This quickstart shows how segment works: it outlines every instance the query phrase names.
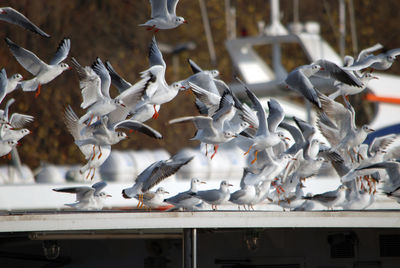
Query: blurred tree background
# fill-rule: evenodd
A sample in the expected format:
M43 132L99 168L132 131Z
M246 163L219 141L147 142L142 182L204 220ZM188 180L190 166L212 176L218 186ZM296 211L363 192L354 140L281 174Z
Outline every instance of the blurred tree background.
M110 60L116 70L127 80L133 83L138 80L140 72L148 68L147 52L152 33L137 25L144 22L150 17L150 5L148 0L76 0L72 1L58 0L17 0L13 1L2 1L1 5L13 7L25 15L52 37L47 39L0 20L1 39L8 37L19 45L35 53L43 60L48 62L52 57L60 41L65 37L71 38L71 50L69 56L73 56L84 66L89 65L98 57L104 60ZM49 84L43 86L39 97L35 98L33 93L17 91L6 97L2 104L3 109L7 99L13 97L17 101L11 108L11 112L25 113L35 117L35 121L27 126L33 133L22 139L22 145L18 148L23 163L35 168L43 161L58 164L84 163L84 159L65 126L63 120L63 110L70 104L80 117L85 112L79 107L82 100L77 76L74 70L65 72ZM178 75L179 80L189 76L192 72L185 61L190 58L205 69L216 68L220 70L221 78L228 83L232 80L230 60L224 45L226 38L225 6L223 0L205 0L212 31L217 58L216 67L211 64L198 0L181 0L177 7L177 14L186 18L189 23L172 30L161 31L156 34L157 41L172 45L192 41L196 43L196 49L179 54L180 69ZM197 114L192 95L180 93L176 99L162 106L159 119L146 122L164 135L162 140L151 139L139 133L129 134L130 138L113 147L117 149L152 149L162 147L173 153L186 146L194 146L199 143L187 140L194 135L194 128L189 124L182 126L166 127L168 120L181 116ZM400 47L400 39L397 24L400 2L395 0L380 1L366 0L354 0L358 44L359 50L379 42L389 49ZM338 1L330 0L319 1L301 0L299 14L300 22L315 21L321 24L321 35L339 52L338 25ZM231 4L236 7L237 17L237 34L258 35L258 21L270 22L268 0L231 0ZM0 65L6 68L8 75L19 72L27 79L33 77L16 62L5 42L0 45ZM293 0L281 0L281 21L285 25L293 20ZM296 61L296 55L289 51L284 50L285 65L294 67L306 63ZM170 85L173 81L172 56L164 53L164 58L167 64L166 80ZM346 54L353 55L349 23L347 23ZM400 64L394 64L389 72L400 74ZM111 87L111 95L116 96L117 90ZM0 164L8 163L6 159L1 159Z

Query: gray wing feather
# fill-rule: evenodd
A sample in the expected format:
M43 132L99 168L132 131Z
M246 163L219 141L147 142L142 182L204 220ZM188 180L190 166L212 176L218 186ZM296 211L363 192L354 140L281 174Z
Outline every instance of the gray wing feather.
M120 93L124 92L126 90L131 87L132 87L132 84L123 79L114 69L109 61L107 61L106 60L105 65L110 75L112 84L117 88Z
M159 49L156 41L155 36L153 36L152 41L149 48L149 53L148 57L149 57L150 66L159 65L163 66L165 69L166 65L160 50Z
M114 129L122 128L126 129L130 129L138 131L143 133L153 138L160 139L164 137L159 133L159 132L147 125L141 122L134 120L124 120L115 124Z
M92 64L92 68L96 74L100 77L101 83L101 91L104 97L110 98L109 90L111 83L111 79L110 75L108 71L104 65L100 58L97 57L95 62Z
M28 71L32 74L36 76L43 68L48 68L46 63L45 63L41 60L33 53L19 46L6 37L5 40L12 53L18 62Z
M184 165L185 165L193 159L193 157L188 157L190 158L185 158L177 160L173 158L169 160L165 161L160 161L158 165L153 169L149 177L144 181L142 188L142 192L146 192L147 191L160 182L166 178L174 174Z
M167 13L168 12L167 5L167 0L150 0L151 8L151 18L162 17L164 17Z
M3 67L0 73L0 103L1 103L6 95L6 88L8 83L6 71Z
M167 0L167 8L170 15L176 15L176 7L179 0Z
M283 109L279 103L274 99L271 98L268 103L269 110L269 114L267 119L268 123L269 131L275 133L279 124L281 123L284 118L285 115Z
M49 64L52 65L56 65L60 63L67 58L68 55L70 50L71 44L71 43L70 39L66 38L64 38L60 43L53 58L50 62Z
M25 16L11 7L2 7L1 9L6 13L0 13L0 20L1 20L14 24L18 25L24 28L40 35L44 37L50 37L50 36L33 23Z
M189 59L188 58L188 62L194 74L198 73L203 71L201 67L196 64L193 60Z

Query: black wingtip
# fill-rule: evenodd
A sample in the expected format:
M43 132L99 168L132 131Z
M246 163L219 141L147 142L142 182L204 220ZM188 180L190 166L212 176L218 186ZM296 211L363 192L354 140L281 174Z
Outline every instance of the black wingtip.
M123 198L127 199L131 199L132 198L128 196L125 192L125 190L122 190L122 194Z

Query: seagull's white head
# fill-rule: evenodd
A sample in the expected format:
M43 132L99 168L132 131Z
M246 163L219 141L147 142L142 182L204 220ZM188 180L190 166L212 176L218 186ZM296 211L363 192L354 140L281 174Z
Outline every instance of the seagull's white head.
M176 25L180 25L184 23L187 24L189 23L182 17L178 16L177 16L175 20Z
M22 80L23 79L22 75L17 73L18 74L13 74L15 75L11 76L11 80L15 81L19 81L18 82Z
M59 65L63 71L66 70L70 69L70 67L67 63L61 62L63 63L59 63Z

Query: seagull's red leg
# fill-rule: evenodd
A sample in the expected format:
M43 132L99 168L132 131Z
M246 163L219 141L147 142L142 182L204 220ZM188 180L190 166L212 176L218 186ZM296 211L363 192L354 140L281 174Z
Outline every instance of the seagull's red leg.
M161 29L156 28L155 29L154 33L156 33Z
M100 151L98 158L99 160L102 155L101 147L99 145L99 153Z
M93 145L93 155L91 159L92 160L94 160L95 154L95 145Z
M207 144L205 144L206 152L205 151L205 156L209 155L208 154L208 151Z
M154 113L152 117L153 119L157 119L159 116L159 114L156 109L156 105L153 105L154 109Z
M255 158L251 161L251 164L253 164L257 161L257 157L258 151L256 150L254 154Z
M92 181L95 175L96 170L97 169L93 168L93 172L91 178Z
M219 145L214 145L214 153L212 154L211 159L213 159L213 158L217 152L217 151L219 147Z
M39 82L35 95L36 99L40 94L41 90L41 85Z
M147 31L150 31L154 29L155 27L155 25L151 26L153 27L147 27Z
M243 154L246 155L250 152L250 151L252 147L252 145L251 145L248 150Z

